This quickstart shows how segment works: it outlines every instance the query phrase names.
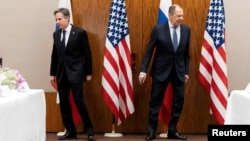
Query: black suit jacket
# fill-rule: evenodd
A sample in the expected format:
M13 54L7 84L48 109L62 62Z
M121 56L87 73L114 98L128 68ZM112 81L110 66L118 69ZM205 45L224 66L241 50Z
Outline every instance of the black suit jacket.
M54 40L52 53L51 58L50 75L52 76L56 76L58 84L59 83L60 83L62 79L63 73L66 73L70 82L73 83L81 83L86 79L86 75L91 75L92 73L92 59L88 38L86 31L82 29L72 25L72 26L67 44L66 43L66 48L62 47L61 40L61 30L58 30L53 33L53 38Z
M142 72L147 72L147 69L151 59L154 53L154 57L151 70L151 76L157 80L162 81L166 80L166 79L169 75L173 67L175 66L175 70L177 75L181 82L185 82L185 78L184 76L189 73L189 52L190 44L189 46L190 40L190 32L191 32L189 27L185 25L180 25L180 40L178 48L176 52L174 52L174 50L171 38L168 21L167 23L156 25L153 29L150 40L148 44L146 52L142 62L141 71Z

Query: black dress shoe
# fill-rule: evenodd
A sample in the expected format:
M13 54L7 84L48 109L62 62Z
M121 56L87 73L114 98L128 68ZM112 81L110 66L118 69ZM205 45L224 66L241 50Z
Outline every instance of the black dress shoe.
M146 137L146 141L151 141L156 138L156 135L153 133L149 133Z
M60 136L58 136L58 140L66 140L77 139L76 133L72 133L66 132L64 135Z
M94 140L95 133L94 133L93 129L87 129L87 136L89 141Z
M171 139L176 139L183 140L187 140L187 137L185 136L180 135L178 132L174 132L174 133L169 132L168 134L168 138Z

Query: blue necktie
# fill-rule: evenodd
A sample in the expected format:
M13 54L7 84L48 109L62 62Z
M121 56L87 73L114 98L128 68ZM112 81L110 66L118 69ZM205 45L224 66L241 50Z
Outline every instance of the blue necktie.
M63 47L65 48L66 47L65 42L65 35L66 31L64 29L63 31L63 36L61 42Z
M175 53L178 47L178 42L177 35L176 28L173 28L173 45Z

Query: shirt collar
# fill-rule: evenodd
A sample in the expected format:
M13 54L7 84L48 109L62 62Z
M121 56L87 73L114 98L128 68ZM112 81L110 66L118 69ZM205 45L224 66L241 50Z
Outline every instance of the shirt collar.
M66 32L70 32L72 27L72 25L70 23L67 28L65 30Z
M181 26L174 27L172 23L168 20L169 28L175 28L177 29Z

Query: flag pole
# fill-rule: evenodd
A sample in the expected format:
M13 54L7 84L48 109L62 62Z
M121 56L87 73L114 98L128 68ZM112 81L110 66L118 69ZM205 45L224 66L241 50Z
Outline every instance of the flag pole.
M159 137L163 138L167 138L168 136L168 131L165 133L163 133L159 134Z
M104 136L109 137L119 137L124 136L120 133L116 133L115 130L115 117L113 113L112 122L112 132L110 133L105 133Z

